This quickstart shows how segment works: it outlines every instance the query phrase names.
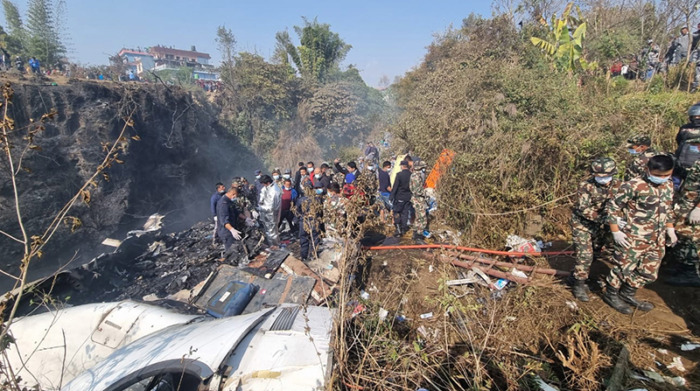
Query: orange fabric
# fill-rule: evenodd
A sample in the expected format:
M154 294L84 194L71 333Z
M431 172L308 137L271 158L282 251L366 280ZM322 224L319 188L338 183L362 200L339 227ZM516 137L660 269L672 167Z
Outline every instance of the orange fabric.
M440 178L447 170L451 164L456 154L455 152L449 149L444 149L437 160L426 180L426 188L436 188Z

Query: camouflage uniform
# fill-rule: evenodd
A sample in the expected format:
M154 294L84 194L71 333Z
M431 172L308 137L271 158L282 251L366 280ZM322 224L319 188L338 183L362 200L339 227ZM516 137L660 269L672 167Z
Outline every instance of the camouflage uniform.
M628 166L625 172L624 180L628 181L634 178L643 177L646 173L646 169L648 161L654 156L660 154L652 148L650 148L640 154L635 156Z
M576 262L573 274L575 280L586 280L589 274L590 266L594 259L594 250L602 251L605 247L605 258L612 258L609 249L612 244L610 232L606 223L605 207L622 182L614 178L608 185L602 185L596 182L593 177L581 183L578 190L578 196L573 210L571 222L573 239L576 255Z
M628 165L623 180L628 181L634 178L641 177L645 175L648 161L654 156L658 154L653 148L648 148L647 150L638 155L636 155ZM643 145L650 147L651 143L651 139L645 135L636 135L627 140L629 147Z
M674 211L677 221L676 230L679 240L677 245L672 249L674 258L680 262L687 265L697 266L699 260L698 255L697 244L700 243L700 225L693 225L688 220L691 211L700 204L700 161L696 161L687 171L687 175L684 181L677 199Z
M422 170L425 168L425 164L421 161L414 163L414 171L410 177L410 188L412 195L411 202L415 211L414 230L422 235L425 230L427 230L428 222L428 217L427 213L428 209L428 198L425 193L424 183L425 181L425 174Z
M616 263L607 279L608 284L615 289L619 289L623 282L634 288L638 288L656 280L660 264L665 252L666 236L666 224L674 222L673 199L673 183L668 181L660 185L655 185L649 182L646 176L642 178L635 178L622 184L606 207L608 224L618 224L618 219L625 221L626 226L620 230L626 234L630 246L626 249L618 245L615 246L615 259Z

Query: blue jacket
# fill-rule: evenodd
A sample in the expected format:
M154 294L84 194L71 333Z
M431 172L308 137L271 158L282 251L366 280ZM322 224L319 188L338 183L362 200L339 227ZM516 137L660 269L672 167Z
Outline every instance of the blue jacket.
M217 204L218 202L221 198L223 194L216 192L211 196L210 201L210 208L212 215L213 216L217 216Z
M218 221L218 230L221 236L223 234L228 230L224 227L228 222L232 227L236 227L238 212L232 202L226 195L222 196L217 204L216 209Z

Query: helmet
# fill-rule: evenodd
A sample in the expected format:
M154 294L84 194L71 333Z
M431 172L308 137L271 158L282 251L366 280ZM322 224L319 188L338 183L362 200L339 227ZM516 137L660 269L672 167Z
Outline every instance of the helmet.
M627 140L628 144L633 146L640 145L651 146L651 140L649 136L645 135L638 134L631 137Z
M700 118L698 119L694 119L694 117L699 117L700 115L700 103L695 104L689 108L688 113L689 119L692 124L696 126L700 126Z
M425 169L427 165L426 164L423 160L419 160L414 162L414 169L416 170L420 170Z
M601 157L594 160L591 164L591 173L595 175L613 175L617 173L616 162L610 158L605 157Z

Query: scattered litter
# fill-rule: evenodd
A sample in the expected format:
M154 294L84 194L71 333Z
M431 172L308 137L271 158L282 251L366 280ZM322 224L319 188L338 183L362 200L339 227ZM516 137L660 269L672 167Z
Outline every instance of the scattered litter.
M118 247L121 245L121 241L116 239L108 238L107 238L101 243L104 245L117 248Z
M407 320L407 318L403 315L397 315L395 319L400 323L401 323Z
M425 313L420 315L420 318L423 319L429 319L433 317L433 313L431 312L427 313Z
M382 264L383 267L387 267L388 265L387 261L385 260Z
M353 318L355 317L364 311L366 308L363 304L357 304L355 307L351 316Z
M142 300L146 302L156 301L160 299L156 294L149 294L144 296L143 296Z
M364 300L369 300L370 296L370 294L369 293L365 291L361 291L360 297Z
M575 311L579 308L576 302L570 301L566 301L566 305L572 310Z
M335 267L331 264L327 264L329 265L326 265L326 269L329 270L331 270Z
M540 240L539 240L536 242L538 246L542 249L550 248L554 245L553 244L550 240L550 242L543 242Z
M658 383L668 383L677 386L681 387L686 385L686 380L682 377L678 376L674 377L663 376L656 372L652 370L646 371L643 371L644 375ZM640 380L644 380L637 377L634 377Z
M700 344L687 342L681 345L681 350L684 351L691 351L700 348Z
M628 390L631 391L648 391L647 389L637 388L638 389Z
M499 279L494 283L494 287L499 290L501 290L506 286L508 285L509 281L510 280L503 279Z
M477 283L479 280L476 276L468 278L453 280L449 280L445 282L446 286L457 286Z
M380 308L378 312L378 317L380 321L381 322L385 321L388 315L388 310L384 309L385 308Z
M677 357L673 358L672 363L666 367L669 369L675 369L679 371L680 372L685 372L686 370L681 360L681 356L675 356Z
M425 327L423 326L419 326L416 331L422 336L425 338L429 337L428 336L428 333Z
M512 322L517 320L517 318L513 316L506 316L505 319L507 321Z
M537 383L541 390L546 391L559 391L559 389L546 383L540 376L535 376L534 380Z
M368 287L368 291L373 292L377 292L379 291L377 287L376 287L374 283L371 283L371 285L369 289Z
M430 265L429 266L429 271L431 274L434 270L434 268L432 264Z
M535 240L530 239L528 240L516 235L509 235L506 240L506 247L510 252L529 253L542 252L541 248Z
M668 353L668 350L666 349L658 349L657 351L662 354L665 355L669 354Z
M517 277L523 278L527 279L528 278L527 274L522 271L515 268L511 271L511 274Z

